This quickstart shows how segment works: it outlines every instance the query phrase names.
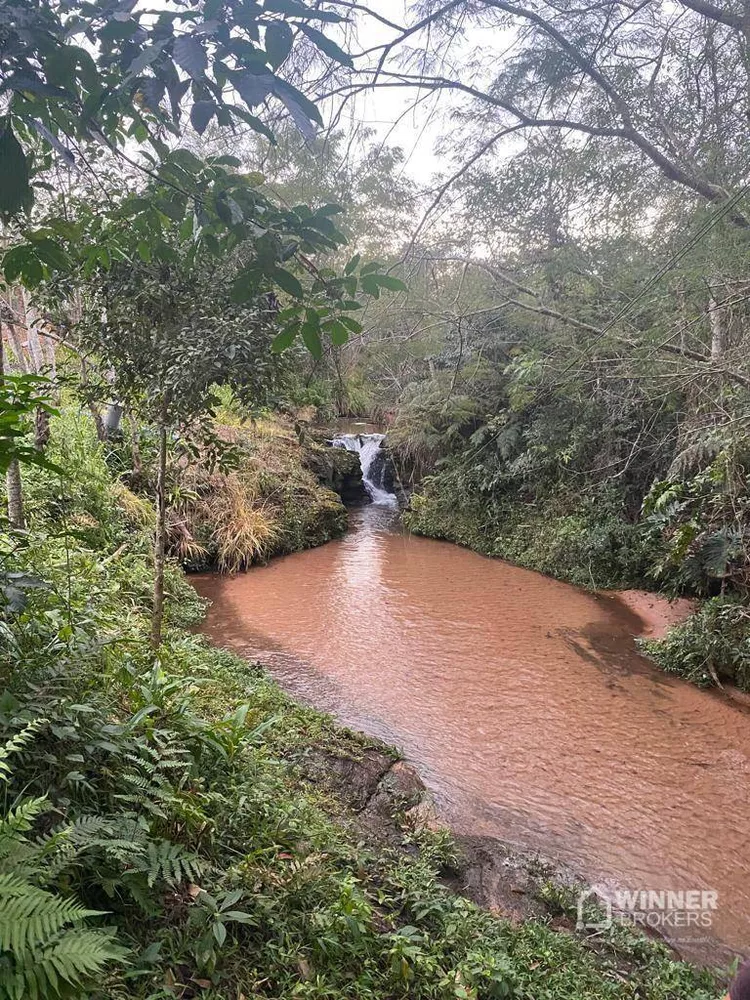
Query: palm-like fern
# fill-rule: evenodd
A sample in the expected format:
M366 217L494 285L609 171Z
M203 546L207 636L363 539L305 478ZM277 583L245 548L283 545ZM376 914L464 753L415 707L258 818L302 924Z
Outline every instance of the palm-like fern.
M124 950L115 943L113 931L87 927L86 921L102 912L88 909L74 898L64 896L47 887L64 866L81 850L81 824L68 824L37 840L28 837L35 821L47 808L46 798L30 798L19 801L0 820L0 1000L21 1000L74 995L81 996L88 978L99 972L110 962L124 955ZM7 783L12 775L8 759L28 743L42 723L38 721L30 724L0 748L0 781Z

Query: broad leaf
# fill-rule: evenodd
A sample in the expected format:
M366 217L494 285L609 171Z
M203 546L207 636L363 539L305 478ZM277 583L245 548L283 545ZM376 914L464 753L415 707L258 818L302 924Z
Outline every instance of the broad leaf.
M323 351L318 327L316 324L308 322L303 325L301 331L302 340L310 353L315 359L321 359Z
M271 344L271 350L275 353L280 353L287 349L294 341L299 331L299 324L293 324L288 327L275 336Z
M0 121L0 216L9 217L17 213L32 202L33 196L30 184L30 177L28 163L21 146L12 130L10 119L6 117Z
M304 294L304 290L302 285L298 279L290 272L283 268L275 267L270 270L269 275L278 286L288 293L297 298L303 298Z
M401 280L389 275L374 274L370 276L380 287L393 291L408 291L406 284Z
M301 24L300 27L306 36L323 52L331 58L343 65L352 68L353 64L351 56L347 53L335 42L318 30L306 24Z
M189 74L192 79L197 80L203 79L208 63L206 53L202 45L194 35L186 35L180 37L175 41L173 49L173 56L176 63Z
M213 117L217 109L216 103L209 101L198 101L193 105L190 115L192 125L199 134L202 135Z
M289 25L283 22L271 24L266 30L265 37L265 46L271 66L276 69L283 63L291 51L293 40L293 33Z

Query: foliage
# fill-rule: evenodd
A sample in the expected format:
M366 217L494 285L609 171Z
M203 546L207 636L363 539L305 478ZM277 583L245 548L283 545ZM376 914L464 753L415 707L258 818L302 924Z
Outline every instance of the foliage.
M306 40L345 63L349 58L309 22L337 23L341 15L296 4L293 9L263 8L239 0L210 4L203 10L162 11L156 19L136 8L113 9L105 1L92 5L51 2L34 9L13 0L4 0L2 14L7 27L1 89L13 95L0 138L0 155L14 183L3 188L2 211L8 215L30 205L34 195L32 184L35 172L47 165L53 152L72 164L78 157L78 142L96 135L112 146L124 145L126 140L149 144L158 156L167 151L159 133L179 133L184 98L189 98L192 125L201 132L214 117L223 127L238 121L267 136L271 133L252 112L270 96L282 103L302 131L312 134L312 123L323 123L313 103L276 72L298 42ZM240 100L227 100L229 92ZM30 159L35 152L42 163Z
M664 639L643 641L643 646L663 669L703 687L721 684L722 679L731 681L744 690L750 690L750 613L746 605L735 597L715 597L708 600L684 622L671 628Z
M748 581L748 553L745 542L748 526L748 496L746 471L750 457L750 443L744 435L726 437L718 430L696 436L674 459L671 470L672 478L654 483L644 501L644 526L666 542L663 561L654 563L650 573L656 580L678 589L683 588L702 594L722 592L728 589L745 591Z
M25 798L16 801L0 822L0 995L11 1000L32 997L77 995L108 963L125 958L125 950L115 945L113 931L87 928L87 919L103 915L99 911L88 909L74 897L66 896L55 890L64 885L64 878L85 850L86 838L96 831L98 823L62 823L46 835L32 842L28 835L49 807L45 797ZM12 753L18 754L32 741L34 733L48 720L31 720L0 748L0 778L6 785L12 782L13 772L7 761Z
M4 474L13 461L21 461L28 464L45 465L46 459L27 439L30 417L40 408L50 415L56 413L44 391L49 387L46 378L29 374L21 374L13 375L5 374L0 381L0 474Z

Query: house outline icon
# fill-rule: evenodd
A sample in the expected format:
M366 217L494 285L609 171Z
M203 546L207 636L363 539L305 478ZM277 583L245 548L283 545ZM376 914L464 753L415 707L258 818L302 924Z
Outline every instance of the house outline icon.
M593 886L581 892L578 897L576 931L586 930L595 931L609 929L612 925L612 916L613 908L611 899L605 890ZM589 901L593 901L604 910L604 916L598 920L586 919L584 912L585 905Z

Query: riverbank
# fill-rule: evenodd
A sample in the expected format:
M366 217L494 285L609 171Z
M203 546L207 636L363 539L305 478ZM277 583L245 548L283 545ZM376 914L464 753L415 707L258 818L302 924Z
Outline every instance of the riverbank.
M151 527L108 464L110 456L78 417L52 421L51 458L65 450L73 470L65 488L65 533L59 532L60 486L56 474L42 467L27 473L29 526L5 554L14 588L8 589L1 676L0 743L5 745L2 779L20 825L0 824L0 846L14 866L12 894L0 892L0 908L26 929L30 913L62 912L75 995L112 1000L165 996L219 1000L243 996L281 1000L294 995L312 1000L431 1000L547 997L551 1000L710 1000L718 991L712 976L673 960L664 947L617 930L582 939L570 931L569 904L538 865L536 889L520 872L506 885L509 901L529 902L535 911L514 913L496 901L497 915L481 909L456 889L487 903L488 869L471 861L488 848L478 841L457 846L436 824L421 784L391 748L332 723L331 718L292 701L262 670L185 631L201 623L202 605L174 563L169 566L164 641L156 655L150 645ZM5 947L1 962L16 976L30 975L30 954L39 964L52 940L43 922L29 932L34 948ZM246 579L299 557L293 555L252 571ZM496 854L498 873L511 867Z
M348 528L347 502L356 501L363 496L362 479L357 456L325 445L325 433L312 430L307 423L270 413L250 421L234 415L231 409L220 410L214 432L222 443L223 457L221 468L206 460L189 465L183 472L178 498L170 512L167 530L168 553L191 571L214 568L231 573L262 563L275 556L316 546L341 536Z
M664 638L672 627L688 619L697 610L698 602L690 598L670 598L664 595L646 590L630 589L602 593L604 597L614 598L635 614L640 622L639 638L659 640Z
M288 698L260 669L206 647L198 676L206 679L197 705L211 717L234 710L236 700L251 698L255 725L275 719L264 735L266 761L283 772L284 794L317 815L311 840L326 840L322 858L312 843L296 843L277 855L278 860L255 864L255 877L263 884L266 863L276 871L271 883L282 893L275 909L282 910L300 876L307 883L309 862L339 882L327 887L348 901L331 899L321 912L329 943L322 953L315 928L322 918L312 920L312 938L293 938L288 944L295 962L285 975L286 988L313 997L334 995L338 988L350 997L537 997L584 1000L644 997L650 1000L706 1000L720 991L714 976L677 961L663 944L618 927L589 936L575 934L576 898L581 884L561 867L486 838L454 838L436 822L433 806L421 780L393 749L333 723L331 719ZM331 907L341 915L331 922Z

